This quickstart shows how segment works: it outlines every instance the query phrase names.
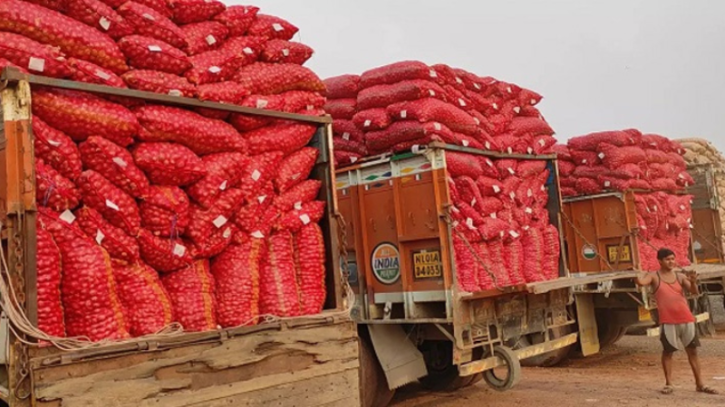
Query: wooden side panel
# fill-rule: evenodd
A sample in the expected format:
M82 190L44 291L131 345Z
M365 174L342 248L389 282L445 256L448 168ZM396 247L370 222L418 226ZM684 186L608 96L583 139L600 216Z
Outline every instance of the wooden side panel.
M88 361L53 367L38 368L33 371L34 397L38 406L135 407L163 406L167 407L206 406L359 406L358 349L356 328L352 322L342 322L319 327L260 332L234 338L225 341Z

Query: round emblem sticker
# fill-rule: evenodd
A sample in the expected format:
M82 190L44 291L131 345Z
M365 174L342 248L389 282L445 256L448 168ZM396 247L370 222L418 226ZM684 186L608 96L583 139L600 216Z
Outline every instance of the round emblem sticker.
M592 260L596 258L597 252L595 247L591 245L585 245L582 250L582 254L584 258L588 260Z
M390 285L398 281L400 277L400 261L399 252L396 246L388 243L381 243L373 251L371 260L372 270L377 280L384 284Z

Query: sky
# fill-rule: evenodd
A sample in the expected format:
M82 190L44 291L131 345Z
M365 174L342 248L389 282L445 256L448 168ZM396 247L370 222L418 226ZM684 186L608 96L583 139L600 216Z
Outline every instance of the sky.
M713 142L721 151L725 151L725 0L481 0L416 0L258 0L253 3L264 13L281 16L301 29L295 39L313 47L316 53L306 65L323 78L346 73L360 73L371 68L402 60L420 60L428 64L443 63L529 88L545 96L538 107L561 140L595 131L632 128L673 138L701 137ZM232 0L226 0L225 4L251 4Z

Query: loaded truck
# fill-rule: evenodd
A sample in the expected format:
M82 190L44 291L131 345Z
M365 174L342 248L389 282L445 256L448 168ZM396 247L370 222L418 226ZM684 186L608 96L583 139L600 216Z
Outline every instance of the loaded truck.
M359 403L359 367L357 331L347 308L346 284L336 266L339 262L333 166L331 162L330 117L316 117L253 109L174 96L27 75L9 67L3 71L0 80L2 108L0 163L3 250L1 295L3 312L0 332L3 348L1 353L0 396L9 406L223 406L353 406ZM37 326L36 199L33 132L31 126L32 90L40 86L57 89L80 90L94 94L187 108L203 108L314 124L318 129L310 145L320 151L311 177L323 183L318 198L328 205L321 224L324 235L327 295L323 312L316 315L268 320L258 325L201 332L161 334L115 342L39 341L33 334Z

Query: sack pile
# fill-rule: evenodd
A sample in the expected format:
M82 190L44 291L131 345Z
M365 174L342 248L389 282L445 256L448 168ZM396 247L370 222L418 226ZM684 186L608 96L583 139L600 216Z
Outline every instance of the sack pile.
M32 126L35 137L37 200L42 215L39 221L39 326L55 335L83 336L93 340L126 338L154 333L173 322L180 322L188 332L257 323L262 315L293 316L320 313L326 301L323 234L318 224L326 212L325 202L317 200L322 182L309 178L320 153L308 146L317 128L313 125L212 111L154 105L126 98L102 97L82 92L39 87L33 89ZM70 0L61 2L8 0L0 3L0 66L14 66L31 73L119 87L126 87L268 109L315 115L322 114L324 84L313 72L301 66L312 54L311 48L290 41L298 29L281 18L260 14L255 6L227 6L215 0L114 1Z
M604 131L570 139L566 146L558 145L554 147L559 159L559 169L563 196L592 195L609 191L623 191L627 190L677 192L683 191L686 187L694 184L694 180L688 173L683 155L686 151L679 143L662 136L653 134L643 134L634 128L620 131Z
M690 265L689 250L691 241L692 215L691 203L693 197L689 195L675 195L662 192L647 194L637 194L636 199L637 216L639 227L638 247L640 254L641 268L646 271L657 271L660 267L657 258L657 250L664 247L668 248L674 251L679 265L683 267Z
M552 181L546 160L521 160L501 159L493 160L483 156L465 153L446 152L446 164L450 178L448 182L452 205L450 212L452 223L457 278L460 289L469 292L492 289L554 279L559 276L560 239L557 227L553 224L546 207L548 200L548 190Z
M403 61L365 71L360 75L343 75L325 80L328 100L325 109L334 119L336 157L339 164L348 164L368 155L410 150L413 145L422 145L434 141L511 154L548 154L555 143L554 132L535 107L543 98L533 91L489 77L480 77L467 71L440 64L430 66L418 61Z

